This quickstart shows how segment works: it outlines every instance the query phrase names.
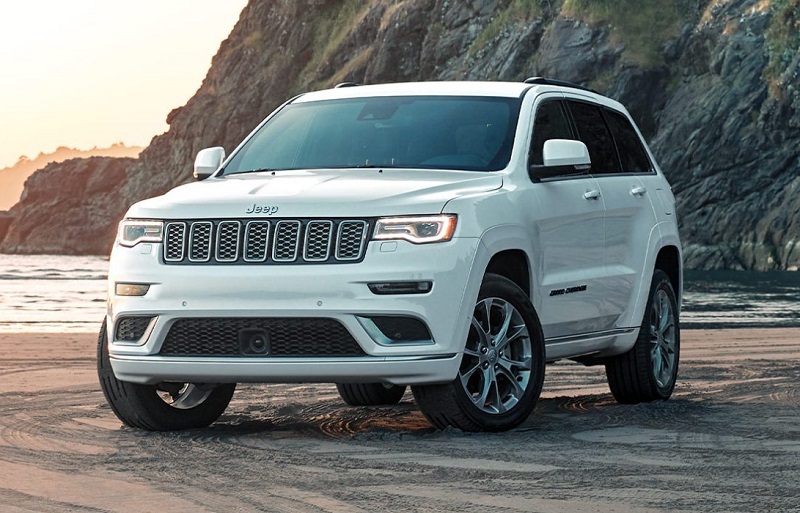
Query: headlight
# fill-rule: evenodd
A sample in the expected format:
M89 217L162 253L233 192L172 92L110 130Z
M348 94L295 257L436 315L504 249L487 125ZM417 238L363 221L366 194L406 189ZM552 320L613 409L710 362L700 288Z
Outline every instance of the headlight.
M120 245L128 247L132 247L141 242L161 242L163 238L163 223L159 221L149 221L123 220L119 225L118 235L117 239Z
M374 240L386 240L399 239L408 241L416 244L448 241L452 239L457 223L457 215L438 215L434 216L404 217L382 218L377 221L373 237Z

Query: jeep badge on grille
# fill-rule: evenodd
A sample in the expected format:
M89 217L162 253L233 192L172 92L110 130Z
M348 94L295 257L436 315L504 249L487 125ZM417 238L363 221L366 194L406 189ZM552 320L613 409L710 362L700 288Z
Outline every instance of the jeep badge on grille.
M273 215L277 213L279 209L279 206L264 205L260 205L254 204L245 210L245 214L260 214Z

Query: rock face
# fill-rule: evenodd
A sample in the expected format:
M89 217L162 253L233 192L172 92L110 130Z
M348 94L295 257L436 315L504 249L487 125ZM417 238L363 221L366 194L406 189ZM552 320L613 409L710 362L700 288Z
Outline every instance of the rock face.
M286 99L301 92L347 81L366 83L418 80L479 79L520 80L537 74L586 84L625 103L640 126L676 191L687 266L695 268L784 269L800 266L800 143L800 2L796 0L651 0L614 2L616 14L596 6L607 3L582 0L372 0L366 3L353 0L254 0L246 7L228 39L223 42L200 89L188 103L167 116L171 128L148 147L122 177L114 192L125 205L189 181L194 154L204 147L221 145L230 151L264 117ZM121 213L118 205L96 199L93 239L108 237L107 248ZM34 233L27 220L17 217L0 251L38 251L39 247L14 233ZM20 208L46 209L27 197ZM73 224L62 215L51 222Z
M15 219L8 228L0 248L5 253L42 254L109 254L114 238L117 224L127 208L120 195L121 188L128 175L128 168L137 161L131 158L94 157L86 159L76 159L50 164L28 177L20 202L9 210L7 215Z

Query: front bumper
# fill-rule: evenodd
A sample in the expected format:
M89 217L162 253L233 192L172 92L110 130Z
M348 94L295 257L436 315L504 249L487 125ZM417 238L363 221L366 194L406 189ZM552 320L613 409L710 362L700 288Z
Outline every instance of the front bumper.
M380 382L399 385L444 382L454 379L461 359L459 354L441 356L417 357L316 358L277 359L263 358L234 359L230 358L142 357L119 356L111 358L112 369L119 380L150 384L166 381L218 383L243 382L270 383L307 382Z
M160 262L161 244L140 244L134 248L115 247L110 265L108 316L110 361L115 374L119 380L151 384L163 381L205 382L380 382L404 385L447 382L456 377L480 282L480 273L471 272L479 246L478 239L458 237L447 243L420 245L399 241L369 243L364 260L356 264L284 265L165 265ZM185 356L163 356L158 353L170 328L178 319L226 317L283 318L329 318L341 323L364 351L365 356L345 357ZM418 344L409 343L393 344L380 340L366 330L358 318L366 316L403 316L418 319L428 327L432 340ZM375 295L367 286L370 282L431 281L433 285L430 292L423 294ZM119 318L129 316L154 316L154 320L139 341L114 340L115 327ZM150 283L149 293L141 297L115 296L115 283Z

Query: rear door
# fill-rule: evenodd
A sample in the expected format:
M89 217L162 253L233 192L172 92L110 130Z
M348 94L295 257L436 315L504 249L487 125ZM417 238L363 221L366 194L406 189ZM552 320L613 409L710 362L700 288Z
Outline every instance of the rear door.
M626 317L634 299L633 295L643 277L649 238L656 221L649 196L653 194L643 182L640 177L654 174L651 164L628 118L623 114L586 100L570 99L567 103L580 138L587 144L592 162L591 174L598 180L605 208L605 282L606 298L601 308L603 316L607 321L604 329L630 327L632 320Z

